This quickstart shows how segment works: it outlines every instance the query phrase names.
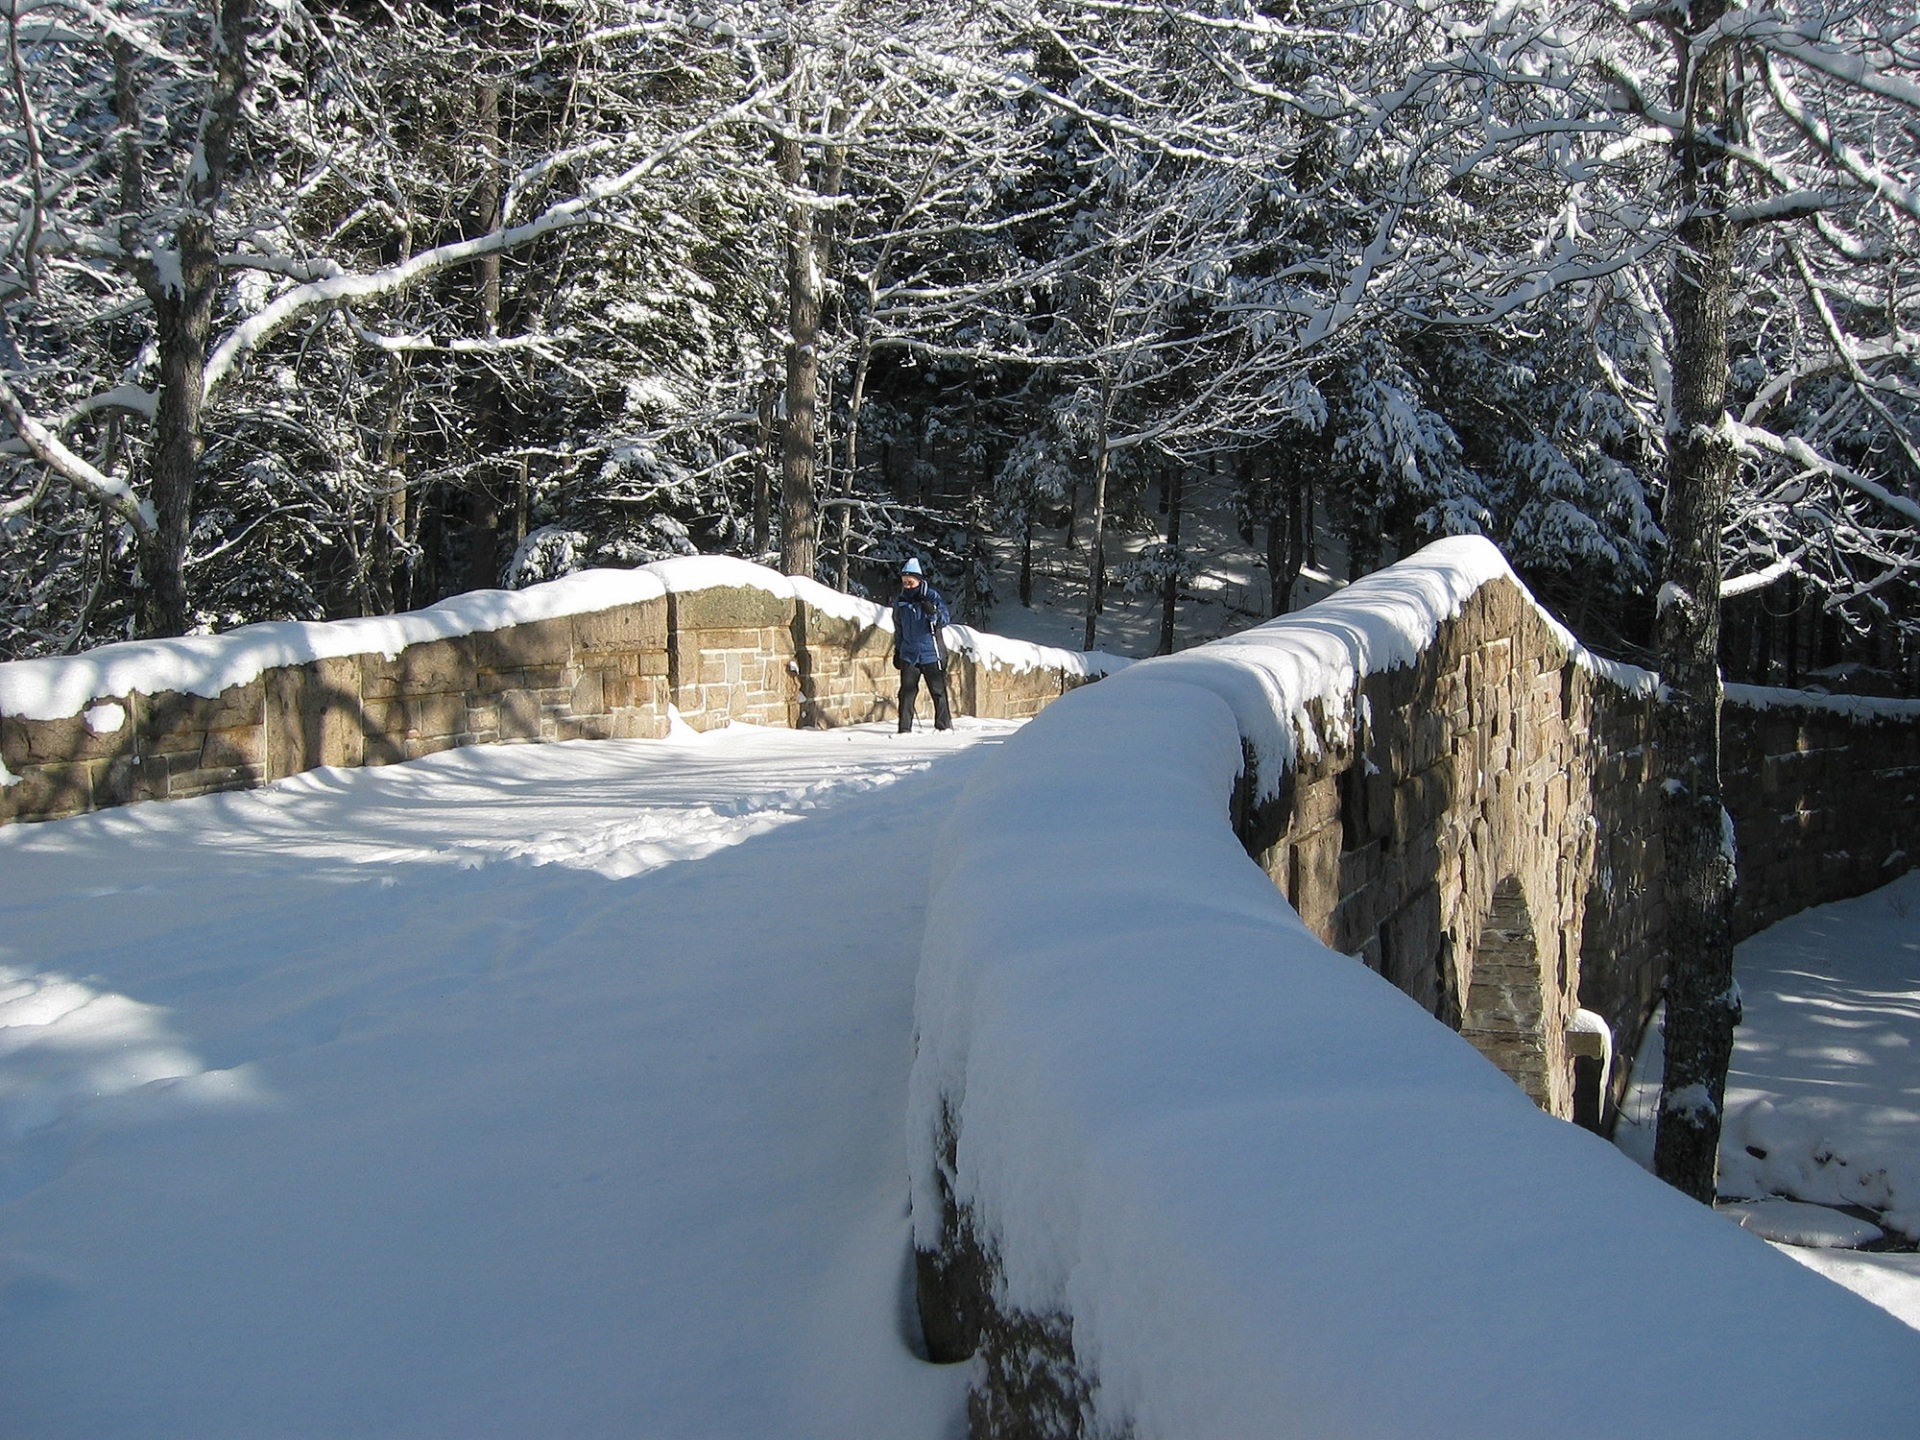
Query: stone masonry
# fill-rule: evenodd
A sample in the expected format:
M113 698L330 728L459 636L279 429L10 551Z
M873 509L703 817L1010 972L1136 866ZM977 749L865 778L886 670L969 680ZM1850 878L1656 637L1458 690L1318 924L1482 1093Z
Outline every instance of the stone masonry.
M1334 949L1357 957L1466 1036L1552 1114L1573 1115L1575 1059L1599 1056L1599 1038L1570 1028L1576 1007L1604 1017L1621 1054L1632 1053L1658 999L1665 963L1665 923L1651 688L1629 689L1572 657L1560 633L1516 583L1499 578L1478 590L1412 667L1367 676L1351 706L1352 734L1310 709L1320 748L1299 761L1277 805L1241 808L1241 837L1309 925ZM1736 929L1743 936L1807 906L1864 892L1911 868L1920 818L1920 704L1865 707L1781 692L1736 692L1724 711L1722 768L1741 853ZM1623 1065L1611 1077L1616 1100L1627 1079Z
M47 721L0 714L0 760L16 782L0 789L0 823L55 818L133 802L248 788L316 767L386 764L473 744L665 736L673 712L696 731L740 721L773 727L830 726L894 718L897 687L888 630L851 621L766 587L725 585L691 589L606 609L410 645L391 657L369 652L271 669L212 698L175 694L97 695L83 714ZM1068 664L1013 669L964 650L953 657L955 713L992 718L1025 718L1085 678Z

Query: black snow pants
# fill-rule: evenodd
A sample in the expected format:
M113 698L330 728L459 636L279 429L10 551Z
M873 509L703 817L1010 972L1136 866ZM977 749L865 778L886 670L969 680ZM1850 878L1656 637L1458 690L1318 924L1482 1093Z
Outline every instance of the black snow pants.
M935 729L945 731L952 728L946 673L942 665L905 663L900 666L900 687L898 701L899 733L911 732L920 678L924 677L934 703Z

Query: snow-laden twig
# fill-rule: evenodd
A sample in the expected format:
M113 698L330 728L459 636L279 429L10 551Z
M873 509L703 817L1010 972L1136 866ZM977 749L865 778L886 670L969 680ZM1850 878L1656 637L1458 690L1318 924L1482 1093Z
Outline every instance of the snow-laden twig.
M6 378L0 375L0 412L14 427L17 436L33 456L98 503L124 517L142 536L154 533L157 521L151 504L136 497L121 477L107 475L67 447L53 432L31 415ZM0 507L0 519L14 512L13 506Z

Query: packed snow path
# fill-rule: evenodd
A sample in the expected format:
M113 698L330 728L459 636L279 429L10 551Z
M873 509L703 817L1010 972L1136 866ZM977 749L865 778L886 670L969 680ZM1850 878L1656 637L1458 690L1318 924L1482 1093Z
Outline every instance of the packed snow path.
M0 1429L9 1437L405 1436L835 1437L949 1435L963 1422L965 1368L922 1364L908 1351L905 1093L930 844L964 778L1009 727L967 721L956 736L734 731L679 740L471 749L388 769L315 772L264 790L0 830Z

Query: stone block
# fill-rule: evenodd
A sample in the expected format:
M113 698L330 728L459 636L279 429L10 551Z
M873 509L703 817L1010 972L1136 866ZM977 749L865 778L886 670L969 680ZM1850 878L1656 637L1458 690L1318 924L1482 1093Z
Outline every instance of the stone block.
M817 664L831 657L837 658L873 650L891 651L892 634L877 621L867 622L832 614L802 602L799 606L799 630L807 648L815 654Z
M370 741L381 736L397 738L404 735L407 728L405 704L395 699L370 699L362 703L362 732Z
M783 596L749 585L736 587L715 587L672 594L669 598L669 625L677 637L695 631L757 630L775 628L787 633L786 646L791 647L791 630L795 616L795 602L791 596Z
M166 761L156 757L137 760L129 756L108 760L92 762L92 785L95 806L103 808L167 797L168 769Z
M502 693L496 700L496 728L503 741L530 741L540 739L542 710L538 698L532 691L517 689Z
M1475 667L1477 683L1485 689L1491 690L1506 683L1513 672L1513 647L1510 638L1492 639L1481 647L1476 657Z
M1290 846L1290 876L1287 893L1294 907L1311 930L1325 942L1330 940L1334 910L1340 900L1340 837L1337 824L1306 833L1294 832Z
M278 669L268 673L263 707L265 771L270 780L320 766L358 766L364 762L366 744L365 723L359 691L363 668L359 657L338 657Z
M240 790L256 787L264 782L264 768L258 765L248 765L212 767L187 763L191 757L175 756L171 758L167 792L167 798L191 798L207 794Z
M610 609L571 617L575 652L598 655L614 652L657 651L664 657L668 634L668 603L663 596Z
M558 717L554 723L556 740L598 740L614 738L616 730L615 718L609 714L590 714Z
M454 736L468 729L465 695L460 693L442 694L409 695L405 708L407 738Z
M1294 834L1301 835L1317 832L1324 827L1337 826L1340 814L1340 795L1337 777L1328 775L1311 779L1297 777L1294 789L1293 812L1289 827Z
M551 692L548 703L564 703L565 693L570 691L580 673L570 665L557 666L527 666L520 669L521 683L524 688L542 692Z
M141 753L163 749L169 753L198 748L199 738L207 731L261 723L264 715L265 680L259 679L233 687L212 698L170 693L135 698L135 719ZM183 738L193 736L191 745L182 745Z
M303 772L314 764L308 753L306 730L301 722L307 677L305 666L279 667L266 675L263 711L264 746L263 751L266 773L269 779L277 779Z
M244 768L260 768L264 776L265 736L262 724L237 728L208 731L205 737L200 759L200 769L213 772L236 770Z
M1440 897L1437 887L1429 885L1416 891L1381 922L1379 929L1384 977L1431 1012L1438 1011L1440 998L1438 964L1442 932Z
M1386 913L1381 877L1382 867L1377 846L1369 846L1361 850L1343 853L1340 864L1340 900L1336 910L1337 915L1336 932L1355 936L1373 931ZM1336 944L1335 949L1347 950L1351 946Z
M18 773L31 764L32 743L30 737L30 727L35 723L16 716L0 715L0 761L10 772Z
M575 717L603 714L609 707L608 688L604 674L598 670L586 670L580 674L573 686L569 699L569 707Z
M496 630L477 633L471 637L473 663L482 669L498 670L552 667L564 668L572 663L574 652L574 623L571 617L562 616L544 620L525 622Z
M0 789L0 817L12 821L43 820L84 813L94 808L92 767L84 762L39 765L14 771L16 783Z
M508 690L529 688L526 672L517 667L499 670L477 667L473 686L465 693L474 698L493 699Z
M1406 849L1414 845L1420 836L1431 831L1447 806L1450 768L1437 766L1406 778L1392 789L1391 836L1395 849Z
M377 654L362 657L362 694L368 698L410 698L418 694L464 692L474 688L476 676L473 643L476 637L461 636L409 645L391 660Z
M88 712L97 712L97 730L84 714L36 722L8 716L4 723L9 768L17 771L23 765L68 763L112 758L134 753L138 734L135 712L128 700L99 698L88 705Z

